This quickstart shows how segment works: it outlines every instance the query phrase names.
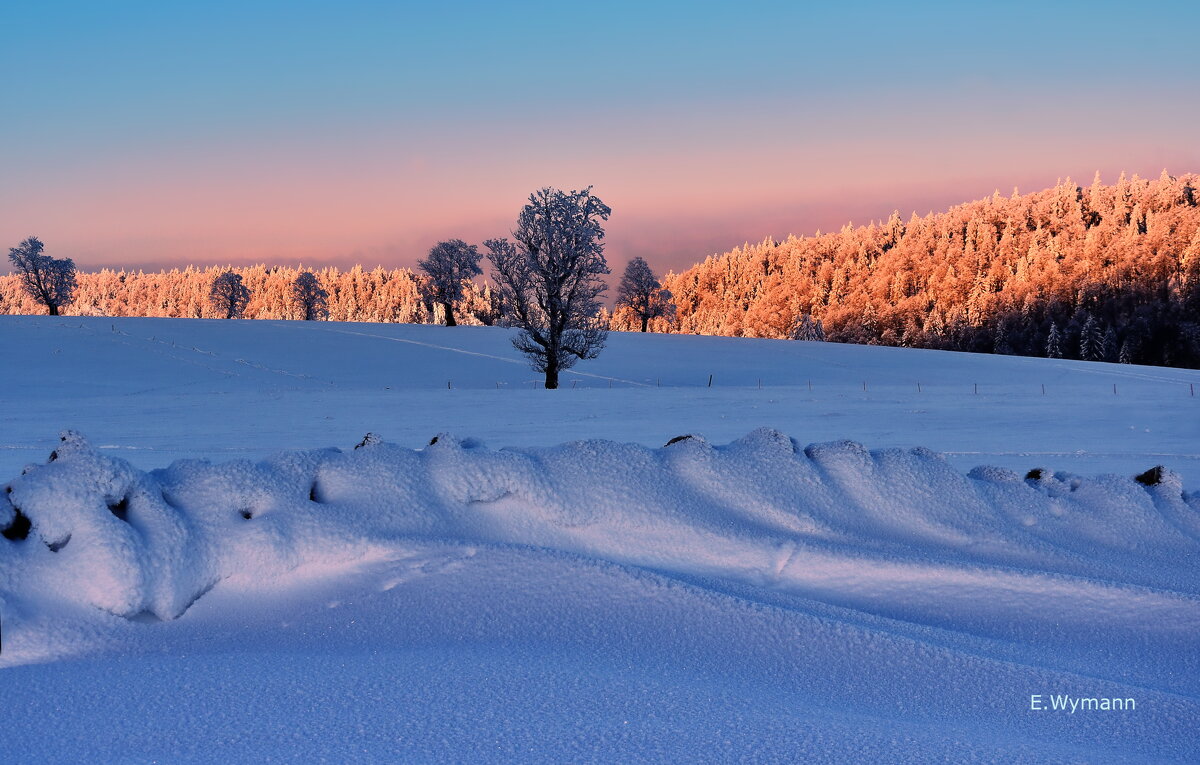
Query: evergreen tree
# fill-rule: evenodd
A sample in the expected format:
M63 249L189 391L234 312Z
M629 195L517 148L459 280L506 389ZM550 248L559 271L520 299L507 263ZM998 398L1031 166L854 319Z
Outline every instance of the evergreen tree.
M1052 322L1049 331L1046 348L1046 354L1047 358L1062 358L1061 342L1061 338L1057 323Z
M869 344L873 344L877 343L879 336L879 329L876 311L873 303L868 301L863 308L860 320L860 325L863 341Z
M993 340L993 350L994 354L1011 355L1014 353L1009 337L1008 323L1004 318L996 323Z
M804 313L795 324L790 337L794 340L822 342L826 340L824 329L820 320L814 320L810 314Z
M1129 340L1125 340L1121 345L1118 358L1118 362L1122 364L1132 364L1132 357Z
M1111 325L1107 326L1103 335L1101 346L1101 356L1104 361L1110 362L1114 362L1118 361L1118 348L1116 332Z
M1087 361L1097 361L1103 359L1103 337L1096 319L1088 312L1079 336L1080 359Z

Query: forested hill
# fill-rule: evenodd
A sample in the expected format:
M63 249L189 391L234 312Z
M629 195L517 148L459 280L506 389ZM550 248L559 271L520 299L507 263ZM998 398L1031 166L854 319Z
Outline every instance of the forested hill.
M676 315L649 320L654 331L776 338L813 335L818 323L832 341L1200 367L1200 175L1171 176L1164 172L1157 180L1121 177L1116 184L1081 187L1068 180L1046 190L1024 195L996 196L905 221L895 213L888 221L833 233L744 246L664 278ZM108 270L78 274L78 288L64 313L115 316L220 317L209 296L215 278L227 269L191 267L158 273ZM408 269L355 268L344 271L327 267L314 273L328 295L328 318L342 321L441 322L441 308L422 296L423 277ZM260 266L234 269L250 292L246 318L302 318L292 288L301 269ZM489 282L469 284L454 309L464 324L506 324L505 309ZM0 276L0 313L41 313L45 311L13 276ZM636 330L641 323L627 305L601 317L615 329Z
M907 221L895 214L885 223L737 248L663 280L678 307L674 332L787 338L805 313L820 321L829 340L1047 356L1200 367L1200 175L1169 176L1165 171L1157 180L1122 177L1113 185L1079 186L1069 179L1041 192L1006 197L999 195Z

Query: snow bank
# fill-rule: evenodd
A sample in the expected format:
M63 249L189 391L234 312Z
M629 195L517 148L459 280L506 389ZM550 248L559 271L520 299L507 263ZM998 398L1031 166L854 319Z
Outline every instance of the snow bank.
M1200 497L1187 494L1168 470L1153 487L1123 476L1079 477L1035 469L1025 478L1005 470L981 467L964 476L928 449L870 451L852 441L803 446L780 433L762 428L724 447L688 437L658 449L603 441L581 441L548 448L494 450L442 433L426 448L414 450L367 438L361 448L281 453L261 463L184 461L147 473L96 450L78 434L66 432L48 464L32 466L7 484L0 506L0 596L10 603L56 602L93 607L127 618L172 620L225 578L278 578L301 569L339 566L375 555L397 539L414 537L549 548L688 578L789 593L894 618L1000 638L1050 638L1067 641L1105 624L1105 640L1144 639L1146 615L1162 620L1156 637L1169 642L1200 629L1200 576L1194 564L1200 548ZM9 641L4 660L20 662L20 653Z
M418 450L366 437L357 448L283 452L261 463L184 460L146 473L66 432L48 463L29 467L0 492L0 612L3 618L0 690L13 717L3 748L29 761L149 758L183 761L295 759L430 760L578 760L1035 761L1197 761L1192 722L1200 711L1200 503L1171 472L1086 478L1039 467L1023 473L983 466L964 475L927 449L873 451L847 441L808 445L764 428L723 446L692 435L658 449L591 439L548 448L493 449L443 433ZM1029 712L1030 693L1136 698L1137 712L1102 717Z

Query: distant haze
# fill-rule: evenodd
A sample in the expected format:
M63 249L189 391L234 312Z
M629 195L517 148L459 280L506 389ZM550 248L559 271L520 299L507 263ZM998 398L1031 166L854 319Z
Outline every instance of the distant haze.
M507 233L528 192L546 184L570 189L588 185L613 208L608 251L614 266L641 254L659 271L676 270L735 245L884 218L895 208L905 217L991 194L1047 187L1068 174L1085 185L1097 169L1111 182L1121 170L1146 176L1200 170L1200 104L1191 37L1200 22L1194 3L1121 3L860 5L848 10L780 3L711 7L691 4L459 4L447 9L358 2L313 6L293 3L111 4L49 1L5 9L0 62L6 117L0 124L0 248L36 234L54 257L73 257L82 268L256 263L410 266L441 238L475 241Z

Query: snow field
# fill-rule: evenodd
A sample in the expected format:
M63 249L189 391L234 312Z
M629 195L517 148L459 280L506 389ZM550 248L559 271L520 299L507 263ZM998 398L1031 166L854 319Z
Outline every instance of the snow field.
M1197 421L1189 416L1191 372L823 344L614 334L610 349L555 392L523 389L532 377L506 345L504 329L76 318L0 320L0 355L9 360L0 425L0 466L9 466L0 509L0 611L3 621L0 688L12 721L0 731L0 752L23 761L590 761L1193 762L1200 758L1192 728L1200 715L1200 498L1195 494ZM1028 710L1031 693L1136 698L1137 712L1071 715ZM1166 468L1150 486L1133 478L1157 463ZM385 436L353 449L368 429Z
M964 472L984 463L1022 473L1036 467L1079 474L1135 474L1162 463L1193 485L1200 481L1200 400L1188 392L1200 386L1200 371L822 343L613 332L602 356L565 374L561 391L544 392L501 328L303 322L21 317L0 317L0 357L7 361L0 411L0 476L13 476L54 449L57 431L70 428L86 433L100 449L120 455L144 471L191 458L260 460L281 449L308 450L357 442L366 431L380 431L396 442L418 448L440 431L468 434L497 446L539 446L593 438L657 446L682 433L700 433L717 443L733 441L756 427L773 427L807 443L851 439L877 448L926 446Z

